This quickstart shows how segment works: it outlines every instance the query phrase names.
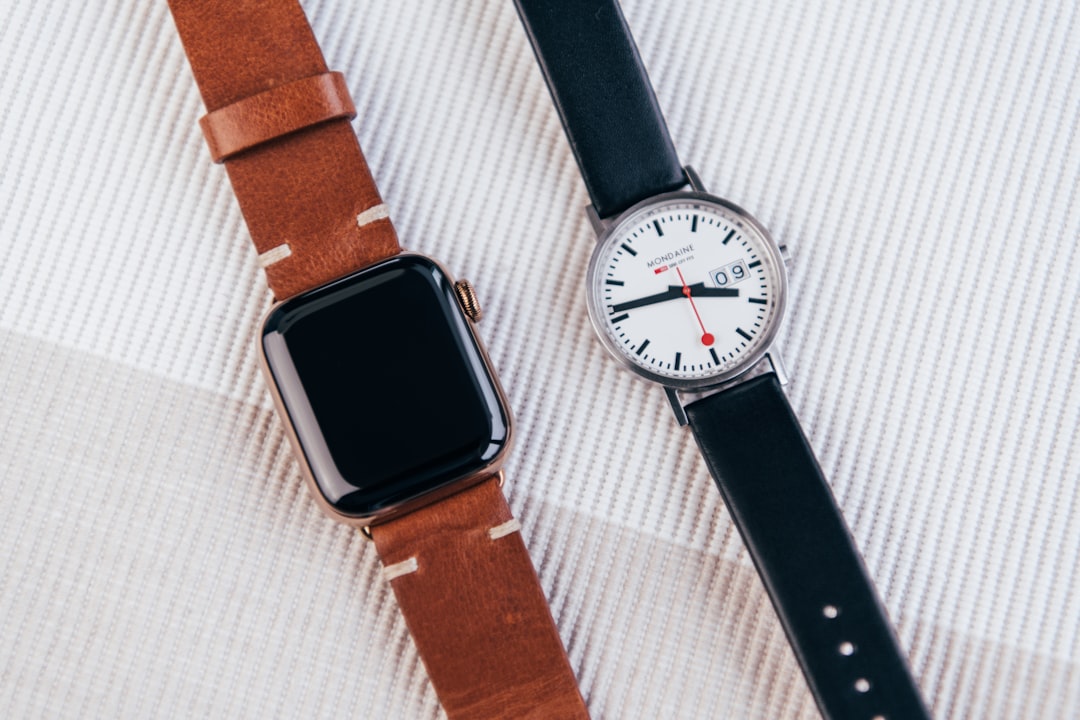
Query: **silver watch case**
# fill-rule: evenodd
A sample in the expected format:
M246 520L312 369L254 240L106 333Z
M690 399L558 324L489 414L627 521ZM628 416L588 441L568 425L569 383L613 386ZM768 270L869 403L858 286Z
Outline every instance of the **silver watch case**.
M642 379L664 386L669 392L694 393L706 391L730 384L759 365L769 354L784 317L788 287L784 253L764 226L745 210L727 200L705 192L698 177L691 167L684 167L691 189L660 194L643 200L610 219L599 219L591 205L588 209L589 217L598 236L587 270L587 304L589 317L596 333L607 350L622 366ZM714 376L682 380L656 374L634 363L622 353L606 330L605 309L603 299L595 292L597 275L602 272L601 259L603 249L618 236L621 229L626 223L641 212L672 201L696 202L718 205L735 216L737 223L750 227L764 239L765 249L778 273L779 281L777 309L773 320L765 330L760 345L737 365ZM783 375L778 360L773 360L771 370Z

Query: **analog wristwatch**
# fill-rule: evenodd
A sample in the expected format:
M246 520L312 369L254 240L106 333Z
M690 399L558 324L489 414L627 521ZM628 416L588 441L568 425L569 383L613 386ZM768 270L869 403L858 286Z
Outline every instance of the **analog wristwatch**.
M276 302L266 318L259 345L268 384L313 496L324 511L370 536L441 704L450 718L587 718L585 707L534 569L503 494L501 466L511 440L511 413L473 324L480 312L471 285L455 281L434 259L402 251L349 122L356 114L342 74L329 72L298 0L169 0L173 16L208 112L201 122L214 161L224 163Z
M515 0L593 202L586 212L599 238L587 270L588 313L602 342L618 362L639 377L663 387L679 424L689 426L766 588L821 713L829 719L912 720L929 716L892 628L827 483L781 387L786 377L774 344L785 308L787 286L784 250L758 221L737 205L707 193L696 173L681 164L617 0Z

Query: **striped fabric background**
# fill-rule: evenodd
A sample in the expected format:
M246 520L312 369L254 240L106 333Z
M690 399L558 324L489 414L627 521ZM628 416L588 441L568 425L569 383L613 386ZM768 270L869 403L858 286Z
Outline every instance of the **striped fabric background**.
M680 152L714 191L750 209L794 254L790 311L780 345L793 380L788 390L892 616L927 698L939 718L1080 718L1080 310L1080 76L1080 9L1075 2L625 1L625 8ZM440 711L369 543L321 515L304 488L256 368L254 333L270 299L222 168L212 165L196 125L202 107L164 1L2 2L0 63L0 715L9 718L440 717ZM434 255L476 284L487 315L480 327L516 412L519 440L508 469L507 488L594 718L815 718L815 709L771 607L688 433L677 428L662 393L617 369L591 334L582 280L592 244L583 186L510 0L311 0L304 3L331 67L345 72L359 110L355 127L406 247Z

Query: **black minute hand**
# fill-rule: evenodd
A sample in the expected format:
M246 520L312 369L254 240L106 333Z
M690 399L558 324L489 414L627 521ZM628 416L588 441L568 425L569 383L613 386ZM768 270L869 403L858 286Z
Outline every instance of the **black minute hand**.
M667 290L663 292L618 304L612 306L612 312L620 312L661 302L669 300L684 298L683 288L679 286L669 286ZM688 286L693 297L736 297L740 294L738 288L711 288L705 287L704 283L697 283Z
M739 297L739 288L715 288L707 287L702 283L697 283L689 286L694 297Z

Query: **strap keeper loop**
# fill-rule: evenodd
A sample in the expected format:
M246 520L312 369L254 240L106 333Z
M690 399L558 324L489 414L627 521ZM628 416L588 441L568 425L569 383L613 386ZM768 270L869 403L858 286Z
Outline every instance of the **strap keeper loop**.
M199 122L214 161L220 163L237 154L274 139L326 121L344 118L353 119L357 114L343 76L340 72L327 72L293 81L248 97L208 113Z

